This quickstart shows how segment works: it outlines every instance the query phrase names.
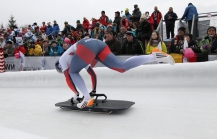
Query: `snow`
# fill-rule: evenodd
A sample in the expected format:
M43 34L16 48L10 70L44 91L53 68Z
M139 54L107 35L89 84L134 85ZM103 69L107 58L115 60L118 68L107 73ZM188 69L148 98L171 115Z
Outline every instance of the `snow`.
M53 70L45 71L6 72L0 75L0 139L70 139L74 138L79 139L89 138L102 139L133 139L195 139L206 138L213 139L217 137L217 77L216 71L217 67L217 61L211 62L177 64L173 66L165 64L140 66L125 73L119 73L106 68L95 68L98 80L97 92L106 94L108 99L125 100L134 101L135 105L125 111L111 114L87 112L64 110L54 106L55 103L67 100L72 97L72 93L66 85L63 75ZM89 90L91 90L91 81L89 76L84 69L81 74L85 81Z

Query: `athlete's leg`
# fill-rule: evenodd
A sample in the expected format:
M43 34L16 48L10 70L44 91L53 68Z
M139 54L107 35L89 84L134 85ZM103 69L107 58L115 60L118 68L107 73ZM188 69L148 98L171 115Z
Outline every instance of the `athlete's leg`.
M156 61L156 56L151 54L152 55L145 55L135 56L130 58L123 62L112 53L108 47L104 47L106 48L96 57L106 66L108 66L107 67L120 72L124 72L128 70L144 64L147 63L151 62Z
M85 68L91 77L92 83L92 92L96 92L97 78L95 73L92 67L90 66L88 66Z

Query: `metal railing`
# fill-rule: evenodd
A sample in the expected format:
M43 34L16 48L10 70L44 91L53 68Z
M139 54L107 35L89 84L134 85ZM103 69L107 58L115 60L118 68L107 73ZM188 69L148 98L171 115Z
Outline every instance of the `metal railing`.
M198 30L199 36L195 37L198 39L201 39L205 37L207 35L207 31L208 27L213 26L217 27L217 12L209 12L207 13L202 13L198 14ZM161 20L156 30L157 30L164 40L166 37L165 38L166 34L165 20L161 19ZM184 26L187 30L188 33L188 24L184 21L180 21L178 18L175 23L175 28L174 30L176 35L178 31L178 29L179 27ZM190 33L194 36L196 35L194 31L195 25L194 26L195 22L194 23L195 19L195 15L193 18L192 24L192 28Z

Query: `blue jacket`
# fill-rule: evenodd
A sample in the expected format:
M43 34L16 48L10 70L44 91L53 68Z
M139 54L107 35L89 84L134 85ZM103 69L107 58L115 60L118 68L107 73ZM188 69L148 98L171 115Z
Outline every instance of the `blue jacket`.
M64 51L64 49L60 46L53 47L53 45L50 49L49 55L52 56L60 56ZM55 52L57 53L54 53Z
M59 26L58 24L54 24L53 26L54 36L57 36L59 32L60 31Z
M46 28L46 33L47 35L50 35L50 34L53 35L52 31L53 32L53 27L52 26L47 26L47 28ZM51 34L52 33L52 34Z
M198 15L196 7L192 4L191 4L187 7L186 7L185 11L181 19L182 21L185 17L186 18L186 22L190 21L188 20L193 20L193 16L195 13L195 19L198 19Z
M128 14L125 14L127 19L131 22L132 20L130 18L132 15L130 13L126 13Z

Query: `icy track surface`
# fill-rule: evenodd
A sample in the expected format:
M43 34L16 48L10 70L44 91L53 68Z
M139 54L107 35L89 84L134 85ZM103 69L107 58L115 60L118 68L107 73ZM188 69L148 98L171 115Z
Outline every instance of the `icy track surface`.
M63 110L54 106L55 103L67 100L72 97L73 93L67 88L63 75L53 70L49 71L41 71L6 73L0 74L0 139L217 139L217 62L205 62L207 63L176 64L175 66L167 65L147 65L136 68L122 74L111 70L107 68L95 68L98 78L98 85L97 92L106 94L108 99L125 100L133 101L136 103L131 108L123 112L110 114ZM85 70L80 73L84 78L89 90L91 90L91 81L89 76Z

